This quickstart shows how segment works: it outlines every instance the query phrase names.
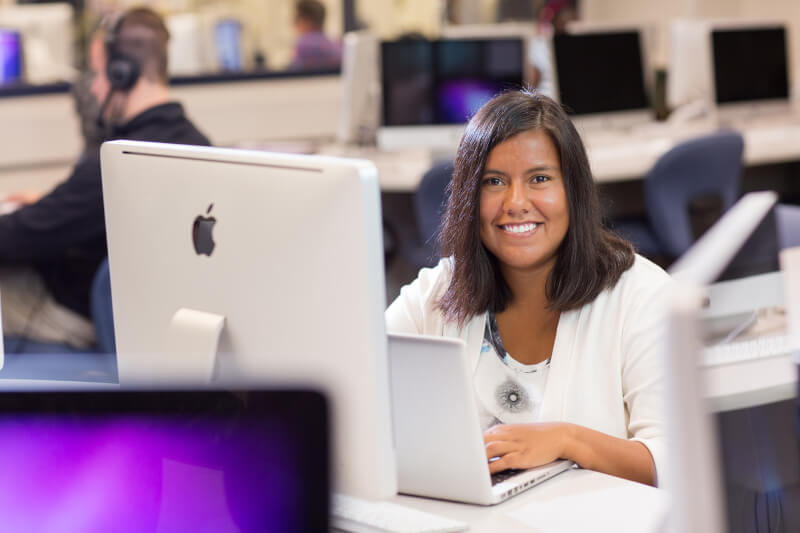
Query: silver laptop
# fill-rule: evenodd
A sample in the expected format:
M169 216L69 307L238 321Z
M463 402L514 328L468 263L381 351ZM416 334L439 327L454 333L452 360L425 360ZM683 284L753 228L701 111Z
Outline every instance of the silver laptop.
M562 460L527 470L502 472L491 477L485 450L465 343L457 339L411 335L389 334L388 345L392 394L392 410L398 471L398 490L402 493L486 505L495 504L571 468L574 462Z

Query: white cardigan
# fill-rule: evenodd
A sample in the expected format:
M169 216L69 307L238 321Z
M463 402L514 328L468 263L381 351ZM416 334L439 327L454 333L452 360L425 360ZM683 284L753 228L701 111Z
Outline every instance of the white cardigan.
M666 329L666 296L671 284L670 277L659 267L637 254L633 267L623 274L613 288L604 290L594 301L574 311L562 312L558 323L550 370L542 401L540 421L564 421L587 427L617 437L640 441L647 446L653 457L657 472L664 472L666 456L664 427L665 413L663 398L664 360L664 337ZM455 323L445 321L436 304L448 285L451 274L450 259L444 259L435 267L421 270L416 280L402 289L400 295L386 310L387 331L391 333L409 333L460 338L464 340L474 369L478 360L485 327L485 313L474 317L460 330Z

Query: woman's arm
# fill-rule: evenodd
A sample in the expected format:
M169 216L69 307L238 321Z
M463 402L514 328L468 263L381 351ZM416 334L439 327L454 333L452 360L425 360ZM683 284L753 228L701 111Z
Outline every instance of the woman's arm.
M655 486L656 472L653 459L647 447L641 442L614 437L579 425L559 422L546 423L497 425L486 431L484 437L488 459L498 458L490 463L490 471L494 473L511 468L524 469L542 465L558 459L569 459L584 468Z

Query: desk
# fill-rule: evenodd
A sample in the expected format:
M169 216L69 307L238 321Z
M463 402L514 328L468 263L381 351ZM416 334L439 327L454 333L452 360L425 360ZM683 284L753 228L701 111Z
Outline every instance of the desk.
M617 533L659 531L667 511L667 495L664 491L593 471L574 469L559 475L500 504L486 507L401 495L396 496L392 502L468 523L470 533L522 532L541 533L568 531L613 531ZM603 508L601 513L584 506L584 501L590 498ZM583 509L579 512L562 514L567 510ZM551 521L558 521L559 525L554 527Z
M710 133L720 128L707 121L687 125L673 126L666 124L654 124L624 132L591 131L582 133L593 174L597 183L608 183L638 180L645 176L660 157L675 145L690 138ZM430 167L437 157L454 157L455 146L451 154L439 153L423 148L393 151L382 151L374 147L346 147L330 145L321 147L318 153L337 156L362 158L371 160L378 166L382 191L387 192L413 192L417 187L422 176ZM800 122L787 122L736 128L743 134L745 142L744 165L751 166L800 160Z
M722 412L764 405L793 399L797 392L797 368L791 354L702 368L706 399L713 412ZM705 317L716 317L762 309L781 307L785 304L783 276L779 271L716 283L709 288L710 305L704 312ZM786 332L787 323L784 313L767 313L759 316L737 339L752 338L761 334L777 334Z
M706 398L713 412L722 412L774 403L795 398L797 391L797 367L790 354L782 356L704 368L703 374L706 390Z
M322 155L372 160L378 170L381 192L413 192L417 187L424 173L431 168L435 160L435 154L431 149L420 148L392 151L383 151L375 147L345 146L341 145L332 144L319 147L315 153Z

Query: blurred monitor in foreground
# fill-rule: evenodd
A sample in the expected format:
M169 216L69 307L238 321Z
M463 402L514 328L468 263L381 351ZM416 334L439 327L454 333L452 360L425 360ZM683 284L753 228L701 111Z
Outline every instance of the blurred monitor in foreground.
M248 390L226 391L167 391L145 390L121 392L3 392L0 397L0 511L6 531L153 532L157 531L280 532L327 531L328 501L328 431L325 399L313 392Z
M669 431L672 468L663 479L673 498L672 521L675 531L714 533L746 531L782 521L788 526L783 510L797 506L797 493L783 504L782 487L797 486L797 442L791 414L782 413L781 397L792 398L795 389L796 371L791 359L792 348L787 332L783 275L778 269L778 239L774 205L778 196L771 192L745 194L670 270L676 282L672 306L667 358Z

